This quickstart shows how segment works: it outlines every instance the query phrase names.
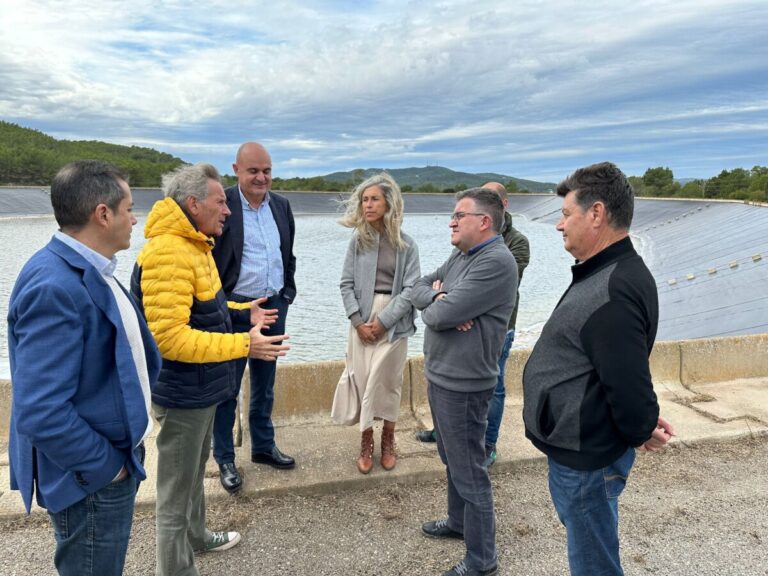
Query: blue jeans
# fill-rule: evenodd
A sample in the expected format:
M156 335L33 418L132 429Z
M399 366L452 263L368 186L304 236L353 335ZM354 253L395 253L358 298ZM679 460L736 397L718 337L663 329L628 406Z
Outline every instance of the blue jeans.
M118 576L122 574L130 535L137 487L136 479L130 474L121 481L112 483L59 512L49 514L53 526L56 543L54 562L59 574L63 576Z
M566 529L569 565L572 576L623 576L619 551L618 516L618 498L623 490L635 459L635 448L629 448L618 460L603 468L592 471L576 470L562 465L549 458L549 486L552 499L559 517Z
M487 570L498 564L495 541L495 520L491 482L487 469L483 464L486 456L483 440L487 423L488 406L493 389L477 392L456 392L428 383L428 397L435 427L438 452L442 461L446 465L448 496L448 527L457 532L463 533L466 546L465 561L468 567L481 571Z
M247 360L250 370L250 403L248 415L252 454L270 452L275 444L274 439L274 430L271 417L274 401L274 385L277 363L254 359L236 359L237 388L234 397L221 403L217 407L213 428L213 452L215 461L220 465L226 463L233 463L235 459L233 431L237 406L237 399ZM281 335L285 333L285 325L289 304L283 296L275 295L262 304L261 308L278 310L278 320L264 332L265 335ZM238 302L246 302L252 299L232 294L230 300ZM241 326L234 329L246 331L247 327Z
M488 424L485 436L485 441L486 445L495 445L497 442L502 419L504 411L505 393L505 369L510 350L515 337L515 330L511 329L507 333L502 348L498 363L499 367L499 373L495 390L489 406L488 417Z

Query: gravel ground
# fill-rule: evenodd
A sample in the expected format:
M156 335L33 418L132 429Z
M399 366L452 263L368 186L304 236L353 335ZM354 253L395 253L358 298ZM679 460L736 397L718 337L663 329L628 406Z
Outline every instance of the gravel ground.
M292 496L257 499L236 498L209 505L208 526L241 530L245 540L231 551L198 556L197 562L202 575L429 575L442 573L463 556L463 543L455 541L433 541L420 536L420 523L443 516L445 508L445 490L442 481L416 485L393 485L387 488L308 497ZM623 564L627 575L768 576L768 437L688 446L676 445L657 455L640 455L620 504ZM501 575L567 575L565 537L548 497L544 462L520 465L512 472L493 474ZM53 538L45 516L2 525L3 538L0 542L0 575L55 575L52 565ZM125 572L128 576L154 574L154 515L147 512L137 514Z

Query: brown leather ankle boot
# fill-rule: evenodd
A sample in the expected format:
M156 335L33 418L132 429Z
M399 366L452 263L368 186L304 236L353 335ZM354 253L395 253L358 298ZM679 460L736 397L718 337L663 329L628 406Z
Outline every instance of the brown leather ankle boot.
M361 449L360 454L357 460L357 466L359 471L364 474L369 473L372 468L373 464L372 458L374 449L373 430L371 427L362 432L361 443Z
M390 470L394 468L396 464L396 459L394 439L394 427L390 427L384 426L382 430L381 443L381 465L386 470Z

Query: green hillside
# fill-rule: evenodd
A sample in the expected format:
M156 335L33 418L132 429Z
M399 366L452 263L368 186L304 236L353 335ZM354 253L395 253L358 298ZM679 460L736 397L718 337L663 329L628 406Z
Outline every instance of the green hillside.
M511 191L548 192L554 190L555 184L532 181L494 173L484 173L474 174L454 171L448 168L437 166L426 166L426 167L398 169L385 169L396 181L402 187L409 187L415 191L429 184L440 190L450 188L480 186L489 181L497 181L502 183ZM346 172L335 172L321 177L327 181L340 182L357 181L384 170L380 168L370 168L364 170L360 169Z
M15 124L0 121L0 184L23 185L49 185L54 175L62 166L74 160L85 159L96 159L109 162L119 167L129 174L131 185L135 187L156 187L160 185L161 175L184 163L181 159L152 149L134 146L124 146L95 141L78 141L58 140L36 130L21 127Z

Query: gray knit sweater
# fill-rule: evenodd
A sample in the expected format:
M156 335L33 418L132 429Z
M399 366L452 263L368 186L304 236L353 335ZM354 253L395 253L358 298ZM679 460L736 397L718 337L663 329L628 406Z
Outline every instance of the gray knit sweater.
M474 392L494 388L498 374L498 361L509 318L515 303L508 295L516 293L518 275L516 261L499 236L490 242L466 253L455 249L446 262L434 272L419 279L415 284L411 293L411 301L417 309L422 310L422 320L426 326L424 343L425 371L428 382L453 391ZM445 297L439 300L434 299L440 293L431 287L436 279L442 280ZM473 327L467 332L457 331L456 326L469 320L475 321Z

